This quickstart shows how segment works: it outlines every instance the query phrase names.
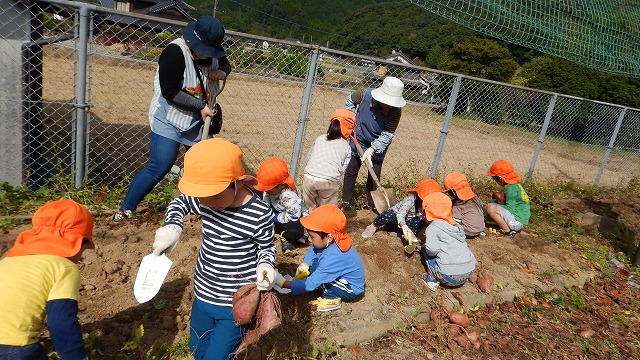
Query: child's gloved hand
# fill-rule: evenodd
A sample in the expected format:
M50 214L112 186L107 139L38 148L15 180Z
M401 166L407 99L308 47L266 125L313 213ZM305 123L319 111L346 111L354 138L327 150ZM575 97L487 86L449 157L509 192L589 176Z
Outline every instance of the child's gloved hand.
M172 251L176 246L180 238L182 230L180 226L173 224L168 224L157 229L155 235L155 239L153 245L153 252L157 257L164 253L168 253Z
M292 290L289 288L283 288L282 286L284 285L285 281L291 281L293 280L290 275L288 275L282 276L276 268L276 279L273 288L281 294L286 294L291 293Z
M407 240L411 239L412 240L416 238L415 234L411 231L407 224L403 225L402 226L402 231L404 236Z
M301 263L296 270L294 280L302 280L304 279L310 275L309 266L309 265L305 263Z
M297 221L299 218L290 214L286 212L279 212L275 214L273 219L274 223L287 223L293 221Z
M267 291L271 289L276 279L276 271L271 265L263 263L257 266L256 272L257 282L256 280L257 289L261 291Z
M276 268L275 283L275 285L279 286L277 287L282 287L286 279L284 277Z

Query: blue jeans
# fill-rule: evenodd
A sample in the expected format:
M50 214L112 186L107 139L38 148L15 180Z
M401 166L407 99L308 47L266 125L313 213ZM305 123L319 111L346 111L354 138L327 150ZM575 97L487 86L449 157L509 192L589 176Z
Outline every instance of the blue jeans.
M45 349L40 343L36 343L31 345L21 346L0 345L0 360L47 360L48 358L46 354Z
M135 175L122 204L119 210L128 210L135 211L139 203L143 200L146 195L150 193L158 182L170 171L178 156L179 149L181 144L175 141L156 134L152 132L150 139L150 159L148 164L145 168Z
M440 271L435 257L428 256L423 249L423 255L424 255L427 268L426 280L430 282L438 282L443 285L447 286L456 287L462 285L467 281L471 274L450 275L444 274Z
M344 300L352 300L357 297L351 288L351 287L347 281L342 279L343 278L339 278L328 283L321 284L318 289L320 292L322 297L328 299L333 299L340 298ZM317 268L319 264L318 258L316 257L310 266L310 273L313 273Z
M232 307L212 305L195 298L192 308L190 324L190 339L189 346L193 355L196 360L217 360L236 359L233 354L241 343L243 335L246 333L247 326L241 326L237 325L232 313Z

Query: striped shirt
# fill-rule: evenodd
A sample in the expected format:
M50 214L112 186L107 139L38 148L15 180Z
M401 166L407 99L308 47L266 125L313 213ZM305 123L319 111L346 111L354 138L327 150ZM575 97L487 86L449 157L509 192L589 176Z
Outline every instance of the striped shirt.
M165 218L165 224L175 224L183 228L183 219L185 215L200 215L202 219L202 231L203 237L196 265L194 280L195 297L209 304L224 306L232 306L232 297L241 286L256 282L256 265L265 263L275 267L275 246L271 207L254 194L246 204L236 208L227 208L223 210L215 210L200 204L198 198L182 195L174 199L168 206Z

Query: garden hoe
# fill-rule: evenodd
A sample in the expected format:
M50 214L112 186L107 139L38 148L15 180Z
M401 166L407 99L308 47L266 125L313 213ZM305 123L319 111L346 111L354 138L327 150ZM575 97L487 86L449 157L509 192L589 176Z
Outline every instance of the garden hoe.
M387 189L382 186L376 174L375 173L371 163L367 159L362 159L366 166L370 175L374 181L374 182L377 187L375 190L371 191L371 195L374 203L375 209L380 213L388 209L397 203L397 200L393 189ZM364 153L360 145L356 139L355 132L352 138L360 157L363 158Z

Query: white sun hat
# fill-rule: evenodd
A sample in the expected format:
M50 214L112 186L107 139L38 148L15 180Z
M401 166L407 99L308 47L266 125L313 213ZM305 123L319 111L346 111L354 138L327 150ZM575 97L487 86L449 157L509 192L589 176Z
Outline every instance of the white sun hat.
M399 79L395 77L387 76L384 80L382 84L379 88L372 90L372 97L377 101L393 107L400 108L404 107L406 103L402 96L404 86L403 82Z

